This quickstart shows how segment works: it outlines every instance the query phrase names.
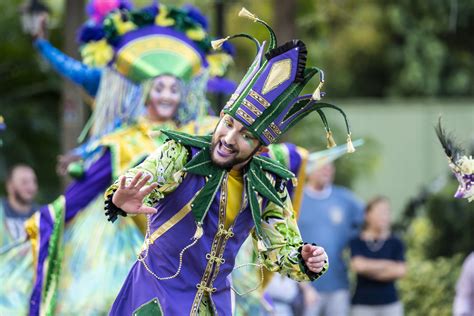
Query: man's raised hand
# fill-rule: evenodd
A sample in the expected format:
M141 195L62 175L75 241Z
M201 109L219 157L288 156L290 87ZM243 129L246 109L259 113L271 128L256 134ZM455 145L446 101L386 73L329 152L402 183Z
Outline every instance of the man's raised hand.
M155 189L158 185L156 182L149 185L146 185L151 176L149 175L143 176L143 172L138 172L127 186L125 176L121 176L119 186L113 196L112 201L115 205L127 213L134 214L153 214L157 212L155 208L144 205L143 201L145 197Z

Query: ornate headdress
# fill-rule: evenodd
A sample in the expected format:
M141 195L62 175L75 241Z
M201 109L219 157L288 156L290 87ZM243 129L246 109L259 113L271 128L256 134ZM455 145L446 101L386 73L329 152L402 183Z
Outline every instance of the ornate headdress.
M219 53L212 52L211 41L207 28L207 19L194 7L188 5L181 8L169 8L164 5L155 2L151 5L138 10L131 10L129 6L121 5L103 18L101 23L86 23L81 30L79 38L83 60L87 65L95 67L111 66L124 76L136 82L140 82L164 74L170 74L186 81L200 73L205 69L209 68L211 75L221 75L223 67L227 66L232 60L228 45Z
M467 156L464 151L455 141L451 135L448 135L442 127L441 118L439 118L438 124L435 128L438 138L444 150L449 162L449 166L459 182L459 186L454 196L457 198L466 198L470 203L474 198L474 160L471 155Z
M231 91L236 86L222 78L226 68L232 62L231 49L228 45L218 52L212 50L211 39L207 31L207 20L197 9L191 6L180 8L169 8L156 2L149 6L138 10L131 10L122 0L121 5L97 22L92 19L82 27L79 36L83 63L91 67L103 69L99 89L97 95L91 134L99 136L114 129L119 125L132 121L143 112L150 80L161 75L173 75L186 83L182 88L182 103L178 110L176 120L183 124L207 113L208 104L205 95L206 90ZM213 86L209 86L209 76L212 80Z
M329 147L334 147L335 143L325 115L321 109L326 108L332 108L338 111L343 115L347 130L347 148L349 152L353 152L354 148L351 141L351 134L345 113L339 107L326 103L320 102L322 96L321 89L324 82L324 73L316 67L306 67L306 58L307 52L305 44L300 40L293 40L277 47L277 39L271 27L265 22L243 8L238 15L264 25L270 33L269 47L265 54L265 42L261 44L254 38L246 34L239 34L227 37L213 42L213 47L218 48L226 41L233 38L244 37L252 40L257 45L257 55L243 79L225 106L223 111L244 124L263 144L267 145L276 141L291 127L311 112L316 111L320 116L324 124ZM301 91L313 76L319 72L320 82L313 94L299 96Z

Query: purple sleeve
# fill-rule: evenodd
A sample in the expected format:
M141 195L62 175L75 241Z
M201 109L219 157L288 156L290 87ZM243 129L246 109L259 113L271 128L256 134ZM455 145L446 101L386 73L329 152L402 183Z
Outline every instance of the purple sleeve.
M108 149L85 173L84 177L81 180L75 181L66 189L65 195L66 205L65 207L66 211L65 218L66 222L72 219L77 213L91 202L95 198L100 194L102 194L110 184L112 180L111 153Z
M299 172L302 165L303 160L300 154L298 153L297 146L291 143L281 143L272 145L275 149L278 145L281 148L286 148L286 154L287 154L285 158L280 160L278 155L275 154L277 162L279 162L292 172L297 176ZM289 195L293 198L295 188L290 180L286 185ZM263 153L262 156L266 157L271 158L268 153Z
M303 160L301 156L298 152L297 150L297 146L291 143L284 143L285 146L287 146L289 154L289 159L287 168L297 176L298 176L300 169L302 166L302 162ZM291 181L290 180L287 184L287 188L289 193L293 200L293 197L294 199L295 189L296 189ZM303 183L298 184L302 186L305 184Z

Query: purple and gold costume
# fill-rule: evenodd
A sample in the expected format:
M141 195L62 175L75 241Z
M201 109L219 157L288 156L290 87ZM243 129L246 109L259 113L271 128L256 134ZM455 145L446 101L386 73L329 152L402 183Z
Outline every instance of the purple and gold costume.
M233 269L235 257L241 245L253 230L255 225L245 188L241 202L242 207L235 220L229 228L225 228L226 214L226 201L229 195L227 182L229 175L225 172L220 184L216 188L214 197L202 222L202 237L196 237L196 220L192 211L194 200L209 178L187 172L185 166L202 149L190 146L187 147L175 141L169 141L146 159L142 164L126 173L128 180L140 171L153 176L150 181L158 182L160 186L146 198L146 204L152 206L158 201L157 208L158 212L149 218L149 230L140 259L134 265L111 310L111 315L128 315L143 312L147 310L159 310L165 315L196 315L204 309L202 302L206 303L211 312L223 315L230 314L230 285L227 277ZM264 266L271 271L278 271L298 280L311 280L304 271L299 255L299 248L302 242L294 217L291 201L285 188L279 192L279 197L283 202L283 208L265 198L260 198L262 243L254 236ZM274 184L277 177L269 172L265 174ZM110 195L118 186L116 182L108 191ZM249 185L248 180L244 180L244 187ZM312 275L313 280L319 276Z

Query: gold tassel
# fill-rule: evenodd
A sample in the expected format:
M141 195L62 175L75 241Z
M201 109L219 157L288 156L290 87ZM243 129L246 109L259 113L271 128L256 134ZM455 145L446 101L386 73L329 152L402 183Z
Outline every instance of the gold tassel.
M352 142L351 138L351 134L348 134L347 141L347 153L351 153L355 152L355 149Z
M245 8L243 6L242 8L238 14L239 17L244 17L249 19L255 22L259 19L253 14Z
M211 45L214 50L216 50L220 48L223 44L223 43L227 41L230 37L228 36L229 37L224 38L211 41Z
M332 131L330 130L326 132L327 143L327 147L328 149L331 148L336 147L337 145L334 140L333 138Z
M203 234L203 230L202 225L198 223L197 226L196 231L193 237L193 239L199 239L201 238Z
M321 90L324 84L324 81L321 81L316 89L313 94L311 98L314 100L318 100L317 101L321 100Z

